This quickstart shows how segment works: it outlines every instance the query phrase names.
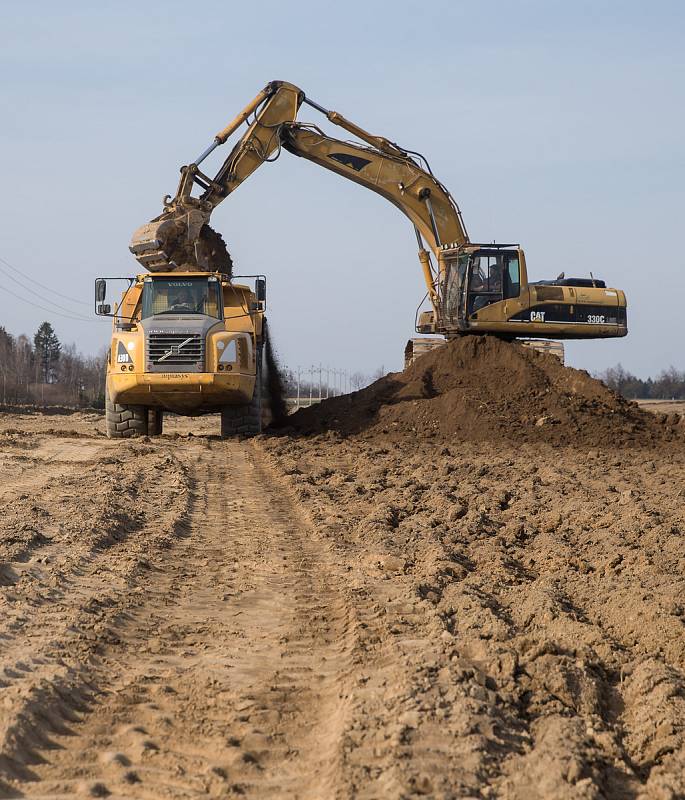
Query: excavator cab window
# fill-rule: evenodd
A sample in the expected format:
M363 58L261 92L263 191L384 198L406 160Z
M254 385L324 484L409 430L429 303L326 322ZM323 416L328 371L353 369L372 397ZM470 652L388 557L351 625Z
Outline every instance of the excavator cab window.
M503 297L503 261L501 255L479 252L472 255L469 276L469 296L468 309L469 315L492 303L501 301Z
M145 278L143 290L142 319L157 315L188 314L200 314L220 319L222 306L220 295L220 283L213 277L183 277L176 278Z
M470 315L491 304L507 298L519 297L520 291L520 270L517 252L509 251L478 251L470 257L468 311Z
M520 283L520 268L519 264L518 253L514 252L507 252L503 254L504 262L504 295L505 299L519 297L521 288Z

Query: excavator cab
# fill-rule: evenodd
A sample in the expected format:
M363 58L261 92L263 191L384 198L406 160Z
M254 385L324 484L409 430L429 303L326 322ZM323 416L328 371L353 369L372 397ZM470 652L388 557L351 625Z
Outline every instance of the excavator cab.
M445 276L443 300L443 318L445 326L460 331L468 330L471 319L477 319L479 312L492 304L520 297L523 278L525 285L525 265L522 252L516 245L491 245L459 247L443 253Z

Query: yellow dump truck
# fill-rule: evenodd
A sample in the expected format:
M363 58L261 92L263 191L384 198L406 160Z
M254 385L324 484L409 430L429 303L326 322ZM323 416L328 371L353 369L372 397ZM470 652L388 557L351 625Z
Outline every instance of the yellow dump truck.
M267 410L262 400L265 371L264 363L266 286L265 276L253 276L254 288L234 281L231 276L219 272L172 271L138 275L130 280L115 308L105 302L108 278L98 278L95 283L95 310L99 316L113 316L113 331L107 366L106 395L107 435L114 438L162 434L164 411L187 415L221 412L221 436L259 433Z

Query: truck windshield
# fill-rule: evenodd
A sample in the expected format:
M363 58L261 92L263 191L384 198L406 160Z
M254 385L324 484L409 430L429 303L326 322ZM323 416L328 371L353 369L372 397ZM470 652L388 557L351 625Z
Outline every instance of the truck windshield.
M216 278L210 277L181 277L177 279L165 278L153 278L145 280L143 289L142 314L143 319L156 315L167 314L201 314L217 318L221 318L220 285Z

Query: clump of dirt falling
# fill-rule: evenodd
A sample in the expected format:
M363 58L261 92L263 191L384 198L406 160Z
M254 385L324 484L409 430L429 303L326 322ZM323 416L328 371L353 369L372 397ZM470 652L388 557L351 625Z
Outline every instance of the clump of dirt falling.
M330 430L345 434L366 433L380 436L457 438L474 441L498 439L584 444L592 443L641 444L678 436L669 420L662 421L619 396L586 372L563 366L556 357L491 337L463 337L425 354L402 373L390 373L364 389L300 411L291 417L290 423L296 431L307 434Z
M264 320L264 331L267 393L271 414L271 426L276 427L282 426L287 417L286 391L276 352L271 337L266 318Z

